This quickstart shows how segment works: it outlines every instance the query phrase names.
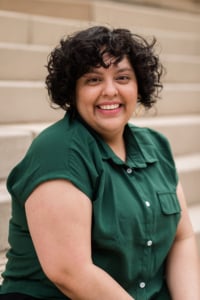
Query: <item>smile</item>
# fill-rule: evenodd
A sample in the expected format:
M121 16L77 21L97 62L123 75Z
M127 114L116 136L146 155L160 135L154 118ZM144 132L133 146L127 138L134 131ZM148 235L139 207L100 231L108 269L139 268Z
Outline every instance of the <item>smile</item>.
M120 104L110 104L108 105L103 105L97 106L101 109L106 110L112 110L116 109L120 107Z

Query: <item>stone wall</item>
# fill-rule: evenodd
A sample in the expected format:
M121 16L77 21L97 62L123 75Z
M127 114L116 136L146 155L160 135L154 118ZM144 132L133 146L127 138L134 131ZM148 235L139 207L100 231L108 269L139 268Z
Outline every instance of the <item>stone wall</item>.
M112 1L124 3L130 3L148 6L151 6L163 8L176 10L196 13L200 13L200 0L157 0L112 0Z
M45 15L64 18L73 18L81 20L92 20L93 5L100 1L94 0L53 0L49 1L43 0L0 0L0 10L14 11L32 14ZM166 8L166 9L182 11L196 13L200 13L200 0L138 0L109 0L110 3L115 2L127 4L135 4L148 7L151 6L159 8ZM67 5L68 9L65 9Z

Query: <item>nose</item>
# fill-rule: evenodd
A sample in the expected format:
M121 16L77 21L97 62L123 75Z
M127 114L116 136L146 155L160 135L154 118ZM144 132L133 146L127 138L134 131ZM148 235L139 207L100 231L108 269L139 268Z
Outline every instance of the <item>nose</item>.
M103 85L102 96L107 97L112 99L113 98L118 94L118 90L115 82L111 79L107 80L106 79Z

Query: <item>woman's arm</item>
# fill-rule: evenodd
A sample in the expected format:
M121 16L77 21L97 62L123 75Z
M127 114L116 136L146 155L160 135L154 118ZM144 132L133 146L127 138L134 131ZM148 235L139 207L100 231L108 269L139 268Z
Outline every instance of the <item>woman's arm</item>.
M42 267L48 278L66 295L73 300L100 300L104 299L109 300L134 300L116 281L105 272L93 264L91 256L91 233L92 211L92 204L88 197L69 182L65 180L55 180L44 183L37 187L27 200L25 205L27 218L30 231L36 251Z
M168 284L173 300L200 300L200 262L197 250L196 242L195 237L189 217L187 209L186 202L182 188L180 184L179 184L177 189L177 193L182 210L182 215L177 231L176 237L172 248L169 254L167 265L167 280Z

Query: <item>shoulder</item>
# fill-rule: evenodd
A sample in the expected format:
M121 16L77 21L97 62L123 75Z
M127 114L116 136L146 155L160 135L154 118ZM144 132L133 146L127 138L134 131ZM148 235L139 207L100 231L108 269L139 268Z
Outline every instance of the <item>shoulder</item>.
M129 125L134 136L138 144L141 151L145 157L148 157L152 155L159 163L157 166L162 169L162 173L167 174L168 174L168 181L172 179L172 183L176 183L177 185L178 179L178 175L174 157L172 149L169 141L167 137L161 133L155 130L148 128L142 127L138 127L132 124Z
M31 161L34 167L39 166L41 170L57 170L68 169L73 167L77 168L77 164L81 165L84 164L88 165L92 163L92 159L97 159L98 153L97 148L97 144L94 138L83 124L75 119L70 121L69 117L65 116L64 118L47 128L38 135L33 142L28 151L24 159L26 162Z
M148 155L148 153L146 152L152 151L157 159L158 160L159 160L161 164L166 164L171 165L172 168L176 168L175 165L174 156L172 148L170 143L167 137L163 134L162 133L150 128L144 127L138 127L132 124L129 124L130 127L133 135L137 142L140 148L143 153L144 154Z
M129 123L129 126L132 132L137 140L140 144L150 144L156 148L159 149L166 150L166 147L171 149L170 143L168 139L165 135L160 132L150 128L146 127L140 127L136 126L131 123Z
M87 129L79 122L75 120L71 123L69 123L69 119L65 117L61 120L47 128L36 137L22 161L13 169L9 175L7 182L8 190L13 194L20 195L23 202L38 184L48 180L59 179L69 180L77 187L90 197L94 188L101 166L99 162L100 160L96 148L94 139Z
M87 147L87 145L94 142L94 141L88 131L81 123L76 120L70 120L67 114L64 118L53 124L44 130L36 137L31 146L29 150L40 151L42 152L48 149L48 153L54 150L61 151L62 148L66 154L66 150L73 148L74 144L77 144L79 149L82 147Z

